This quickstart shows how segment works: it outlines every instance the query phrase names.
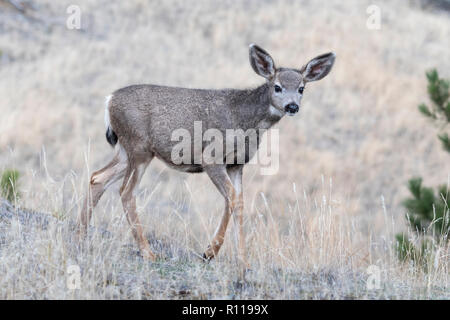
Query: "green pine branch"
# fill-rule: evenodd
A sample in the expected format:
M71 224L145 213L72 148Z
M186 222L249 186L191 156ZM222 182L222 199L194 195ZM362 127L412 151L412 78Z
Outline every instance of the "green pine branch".
M450 153L450 138L448 134L446 133L442 134L437 136L440 140L445 151L446 151Z
M400 260L411 260L423 267L427 270L432 264L433 256L436 249L436 245L443 241L447 243L450 230L450 211L448 202L450 193L449 186L445 185L438 187L436 191L431 188L422 185L422 177L413 178L408 181L408 187L411 196L403 201L403 205L407 210L406 219L413 234L415 234L414 242L404 234L396 234L397 253ZM450 100L449 81L440 78L435 68L427 72L426 76L428 80L428 94L432 104L429 106L423 103L418 106L420 113L431 120L445 125L440 129L443 130L450 122ZM443 132L437 135L445 151L450 152L450 138L448 133Z
M433 121L444 124L444 129L450 122L450 100L449 102L450 94L450 81L440 78L436 69L432 69L425 74L428 80L428 84L427 88L429 97L432 103L430 107L424 103L423 103L418 106L420 113ZM445 151L450 152L450 142L448 133L443 133L438 135L439 140L440 140Z

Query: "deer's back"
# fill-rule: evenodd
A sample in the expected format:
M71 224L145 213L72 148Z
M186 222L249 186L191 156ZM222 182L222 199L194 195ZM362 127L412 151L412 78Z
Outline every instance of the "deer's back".
M172 147L180 141L172 141L172 134L176 129L187 130L192 138L194 137L194 122L201 123L203 131L209 128L232 128L232 116L230 111L229 100L230 91L224 90L207 90L148 85L134 85L117 90L113 93L110 101L109 110L111 126L118 137L120 144L126 148L132 148L131 152L152 152L166 162L170 163Z

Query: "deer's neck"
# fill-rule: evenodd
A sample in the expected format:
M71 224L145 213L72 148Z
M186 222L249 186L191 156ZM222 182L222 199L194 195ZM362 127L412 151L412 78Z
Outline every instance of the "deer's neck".
M246 130L249 129L268 129L278 122L282 118L283 114L280 112L274 112L274 107L271 106L269 91L269 85L266 83L254 89L242 90L238 92L234 105L237 116L236 119L236 127Z

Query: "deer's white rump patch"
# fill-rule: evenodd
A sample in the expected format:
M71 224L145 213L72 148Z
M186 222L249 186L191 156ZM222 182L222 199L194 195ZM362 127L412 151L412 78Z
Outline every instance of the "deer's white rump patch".
M104 120L106 129L108 129L109 126L110 128L110 117L109 110L110 102L113 96L114 95L110 95L106 97L105 98L105 111Z

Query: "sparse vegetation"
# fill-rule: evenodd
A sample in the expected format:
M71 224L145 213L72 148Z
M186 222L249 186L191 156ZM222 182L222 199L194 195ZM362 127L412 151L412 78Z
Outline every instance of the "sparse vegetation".
M405 200L404 205L408 212L406 216L407 221L410 228L418 245L416 246L407 234L396 234L398 254L400 259L404 261L410 259L427 269L433 260L435 251L441 243L447 241L450 230L450 213L447 200L449 193L448 187L444 185L437 189L437 195L432 188L422 186L422 178L414 178L409 181L409 190L413 197Z
M15 203L16 201L19 197L20 193L19 192L18 185L19 175L20 177L19 171L12 169L6 169L8 170L4 170L2 174L1 173L0 188L1 196L6 199L11 203Z

